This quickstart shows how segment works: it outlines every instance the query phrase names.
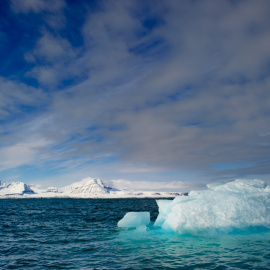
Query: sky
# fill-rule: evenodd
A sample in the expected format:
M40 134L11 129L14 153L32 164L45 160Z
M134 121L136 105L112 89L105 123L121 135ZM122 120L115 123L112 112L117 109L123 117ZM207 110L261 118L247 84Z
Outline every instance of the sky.
M270 182L270 0L118 0L112 1L76 0L2 0L0 7L0 178L7 182L20 181L44 186L63 186L87 177L98 177L106 181L113 180L124 187L152 189L170 188L174 190L197 188L212 182L224 182L236 179L261 179Z

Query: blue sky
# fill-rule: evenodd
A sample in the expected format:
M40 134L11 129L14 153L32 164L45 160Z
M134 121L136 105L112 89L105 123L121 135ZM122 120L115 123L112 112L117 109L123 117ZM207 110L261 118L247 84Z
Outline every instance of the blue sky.
M270 173L270 6L269 0L201 1L191 0L141 1L119 0L115 1L29 0L3 0L0 5L0 177L8 182L18 180L28 183L35 183L44 186L62 186L88 176L101 178L105 180L118 179L129 185L148 182L168 184L172 183L175 188L194 188L213 181L228 181L237 178L260 178L268 181Z

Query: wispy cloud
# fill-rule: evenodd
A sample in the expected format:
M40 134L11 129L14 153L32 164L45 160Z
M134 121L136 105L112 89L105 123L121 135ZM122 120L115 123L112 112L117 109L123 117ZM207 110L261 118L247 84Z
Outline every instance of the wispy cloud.
M0 165L1 163L0 171L6 170L18 167L24 165L32 164L35 163L36 159L39 158L39 149L45 147L43 146L47 146L47 142L41 139L38 140L29 142L24 142L16 144L6 147L2 147L0 150Z
M28 86L23 83L17 82L0 77L0 120L3 120L11 118L21 113L24 113L24 106L28 106L32 107L41 106L47 102L47 98L45 93L40 89Z
M27 14L39 14L39 19L35 18L37 34L32 38L29 46L24 45L21 53L24 63L23 73L0 79L0 106L2 151L9 157L16 149L26 154L25 162L20 158L15 162L0 160L1 168L10 168L25 164L33 166L55 162L55 166L75 175L81 171L103 175L118 175L121 179L127 174L139 175L144 179L159 172L178 172L180 181L186 182L179 176L184 173L197 174L190 181L201 182L201 178L231 178L257 175L267 178L270 172L266 165L269 160L270 70L270 42L269 1L220 1L101 1L95 4L78 3L73 12L69 2L59 1L54 7L50 1L13 1L11 7L17 17ZM36 128L32 130L33 144L25 139L31 133L24 131L32 125ZM223 164L237 164L231 168ZM25 22L25 30L30 30Z
M197 189L202 186L200 186L200 185L188 182L174 181L161 182L149 181L132 181L121 179L116 179L118 180L114 180L108 181L108 184L113 186L115 188L143 191L143 190L154 191L165 191L184 192L189 191L193 189Z

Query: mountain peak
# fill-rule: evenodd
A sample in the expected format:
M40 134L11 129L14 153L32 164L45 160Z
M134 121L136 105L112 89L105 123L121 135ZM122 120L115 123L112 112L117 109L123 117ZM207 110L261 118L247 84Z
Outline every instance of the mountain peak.
M12 183L7 185L2 182L0 183L1 185L1 189L0 191L1 195L18 195L29 194L33 194L34 192L30 187L22 182L18 181L16 182L12 182Z
M92 178L88 177L78 182L72 184L62 189L67 192L71 195L81 195L85 196L92 195L97 195L108 194L109 192L102 182L99 178Z

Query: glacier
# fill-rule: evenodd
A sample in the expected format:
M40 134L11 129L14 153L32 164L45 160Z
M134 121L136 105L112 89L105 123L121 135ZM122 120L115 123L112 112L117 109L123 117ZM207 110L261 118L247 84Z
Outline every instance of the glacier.
M270 230L270 189L264 181L260 180L241 180L239 179L234 181L223 184L212 184L208 185L206 190L191 191L187 197L181 196L177 197L173 200L157 200L159 210L159 214L153 226L160 226L162 229L176 232L180 234L195 235L211 235L228 234L258 231L263 230Z

